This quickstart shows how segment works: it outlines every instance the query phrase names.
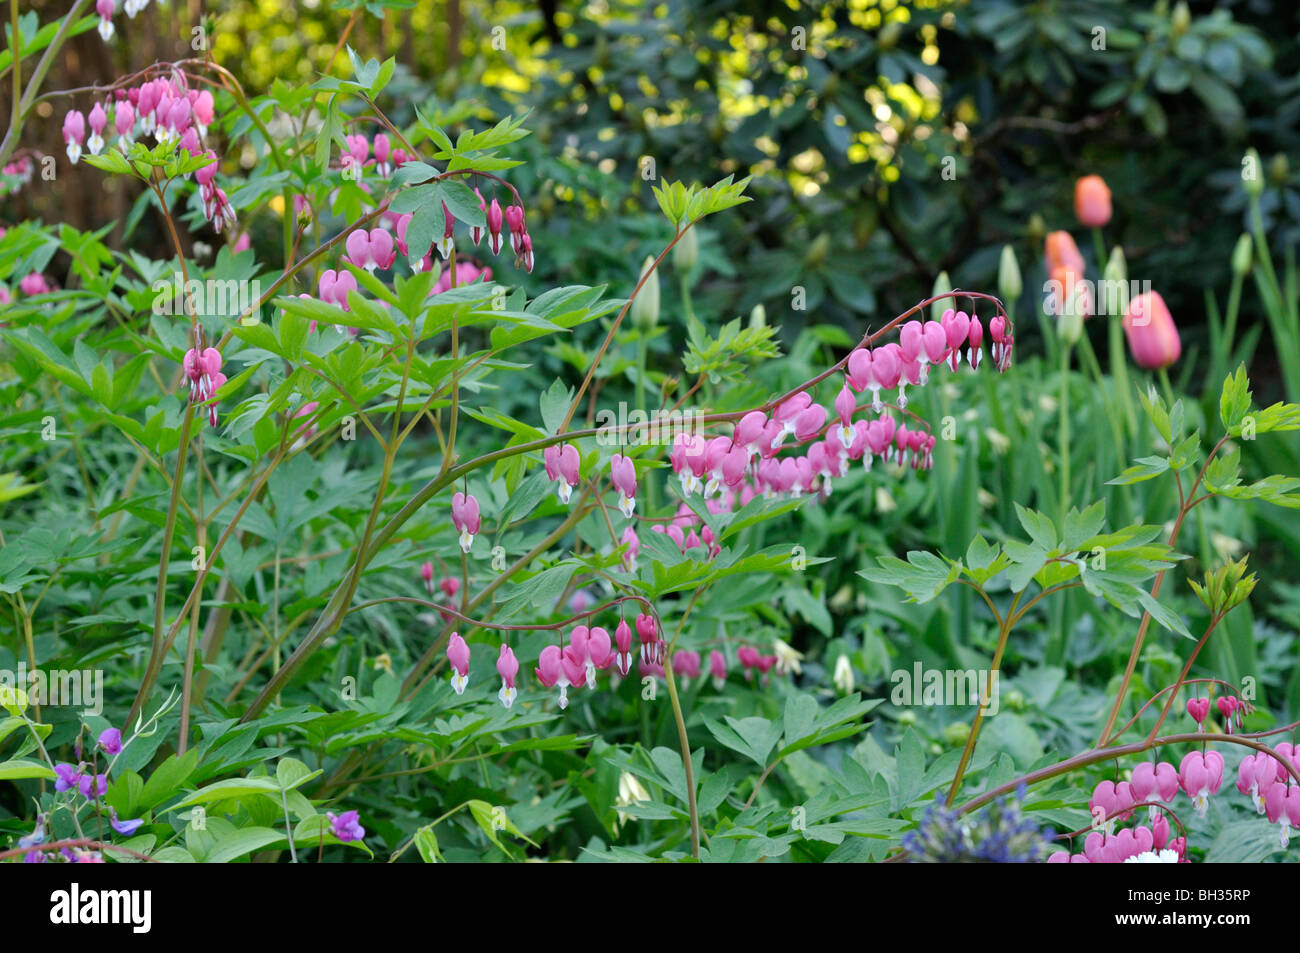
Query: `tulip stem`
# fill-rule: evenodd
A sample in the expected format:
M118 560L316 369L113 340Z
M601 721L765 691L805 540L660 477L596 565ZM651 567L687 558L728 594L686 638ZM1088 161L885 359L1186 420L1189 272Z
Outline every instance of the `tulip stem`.
M1099 276L1102 275L1106 267L1108 258L1102 233L1100 227L1093 227L1091 231L1093 236L1095 252L1097 260L1097 272Z
M1166 401L1168 407L1172 409L1175 402L1175 396L1168 375L1166 366L1158 369L1158 374Z
M1110 356L1110 370L1128 426L1129 433L1137 435L1137 419L1132 397L1124 348L1122 318L1118 316L1107 316Z
M1060 350L1059 446L1060 468L1060 484L1059 505L1060 517L1063 522L1068 509L1070 494L1070 391L1069 371L1072 347L1071 343L1062 339Z

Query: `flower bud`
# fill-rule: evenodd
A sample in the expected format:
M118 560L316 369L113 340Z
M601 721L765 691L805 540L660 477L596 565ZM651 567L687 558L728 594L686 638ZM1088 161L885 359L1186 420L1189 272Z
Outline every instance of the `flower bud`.
M852 665L847 655L840 654L834 667L833 682L837 690L846 695L852 693L854 689L854 679Z
M1077 305L1075 301L1067 301L1064 306L1058 322L1058 332L1062 340L1069 345L1076 344L1082 333L1084 315L1082 310Z
M1020 270L1012 245L1008 244L1003 247L1000 260L998 274L998 281L999 295L1008 306L1019 298L1023 292L1023 285Z
M1285 186L1289 175L1289 162L1287 156L1283 153L1278 153L1271 159L1268 173L1271 184L1279 188Z
M941 271L936 279L931 292L931 297L947 294L953 290L947 271ZM946 297L931 303L931 319L937 322L941 319L945 311L952 307L952 299Z
M1104 227L1110 220L1112 214L1111 191L1102 178L1097 175L1088 175L1077 180L1074 199L1076 215L1080 223L1086 227Z
M698 260L698 254L699 244L696 230L693 226L685 232L673 247L673 267L683 274L687 274L694 270Z
M766 326L766 314L764 305L758 302L751 311L749 324L751 328L757 328Z
M1264 184L1262 176L1261 159L1256 149L1252 148L1247 150L1242 163L1242 172L1243 186L1249 197L1257 197L1261 195L1264 189Z
M1031 244L1035 246L1044 241L1047 231L1047 227L1044 219L1040 214L1036 213L1031 216L1027 226L1027 236Z
M1111 254L1104 268L1103 275L1106 280L1127 283L1128 277L1126 259L1122 247L1117 245L1112 249Z
M1109 289L1114 289L1114 293L1098 294L1099 301L1105 301L1106 313L1109 313L1110 303L1115 302L1116 310L1121 314L1127 309L1129 302L1129 291L1126 259L1122 247L1117 245L1113 249L1103 271L1103 278ZM1099 307L1099 313L1103 310Z
M1175 6L1171 16L1171 33L1174 39L1184 34L1190 26L1191 16L1188 5L1184 0L1180 0Z
M1158 369L1167 367L1177 361L1181 352L1180 338L1175 324L1161 296L1155 291L1136 296L1130 303L1123 321L1123 326L1135 361L1141 366L1148 369Z
M944 741L951 747L957 747L966 743L970 730L970 726L963 722L953 722L946 726L943 732Z
M1243 233L1239 238L1234 249L1231 260L1233 273L1238 277L1243 277L1250 273L1253 262L1253 251L1251 234Z
M653 329L658 323L660 307L660 289L657 269L655 269L655 259L651 256L646 259L641 272L644 282L631 305L630 316L635 326L644 331Z

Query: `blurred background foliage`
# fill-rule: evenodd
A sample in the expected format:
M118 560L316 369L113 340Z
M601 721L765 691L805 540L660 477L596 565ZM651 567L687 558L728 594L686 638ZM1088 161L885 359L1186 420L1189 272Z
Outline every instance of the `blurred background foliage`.
M1081 174L1102 174L1115 194L1110 240L1125 246L1131 278L1154 282L1183 326L1203 322L1202 287L1223 285L1245 207L1239 172L1247 144L1263 155L1270 186L1261 202L1267 226L1283 247L1294 242L1300 228L1300 169L1290 169L1300 115L1296 6L1265 1L1181 5L1072 0L1039 3L864 0L822 3L758 0L744 2L391 2L246 0L216 5L208 19L213 55L252 92L349 68L338 47L345 42L367 57L396 56L399 70L382 103L397 120L410 120L417 106L454 127L532 110L516 186L532 201L530 220L541 253L533 282L634 280L640 262L665 240L649 188L662 178L702 181L752 174L754 204L704 233L697 305L720 315L739 315L762 303L773 321L797 332L809 319L855 327L863 320L883 321L925 295L941 270L959 287L993 288L1000 246L1011 242L1023 263L1038 261L1045 231L1073 226L1072 183ZM64 65L69 88L191 53L188 28L205 10L194 0L150 9L128 27L130 40L108 49L93 35L78 38ZM57 152L60 113L45 122L46 151ZM796 285L807 293L803 312L790 307ZM1026 288L1035 289L1044 275L1026 267ZM278 223L260 223L273 243ZM1036 310L1040 296L1028 294L1023 306Z

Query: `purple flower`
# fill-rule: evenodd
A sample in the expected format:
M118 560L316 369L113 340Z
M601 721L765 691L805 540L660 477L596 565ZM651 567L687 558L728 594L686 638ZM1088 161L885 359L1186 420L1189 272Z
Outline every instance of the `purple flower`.
M115 756L121 752L123 747L122 742L121 730L114 728L108 728L98 736L98 742L105 752L111 756Z
M55 788L58 793L77 787L81 775L79 767L68 763L60 763L55 765L55 770L57 777Z
M124 836L131 836L143 823L143 819L121 820L119 819L115 809L110 808L110 823L113 829Z
M24 857L24 863L42 863L46 862L46 853L42 850L34 850L27 853Z
M326 813L332 825L334 835L341 841L347 842L358 841L364 838L366 832L359 822L359 811L353 810L337 816L332 813Z
M107 792L107 777L103 774L92 776L88 774L81 777L77 784L79 792L88 799L101 797Z

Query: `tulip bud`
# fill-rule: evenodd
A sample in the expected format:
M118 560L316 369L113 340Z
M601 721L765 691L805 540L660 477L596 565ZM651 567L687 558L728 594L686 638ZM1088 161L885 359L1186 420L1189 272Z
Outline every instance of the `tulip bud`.
M1127 283L1128 279L1126 258L1121 246L1115 246L1105 266L1103 274L1107 280Z
M1109 289L1115 289L1113 294L1107 294L1104 299L1106 303L1106 313L1111 313L1109 309L1110 303L1114 302L1119 313L1126 311L1129 303L1129 295L1127 265L1126 260L1122 247L1117 245L1113 249L1103 271L1103 277Z
M1234 249L1231 260L1233 273L1238 277L1244 277L1251 271L1253 260L1253 250L1251 234L1243 233L1239 238Z
M1047 227L1044 219L1040 214L1036 213L1031 216L1027 226L1026 231L1031 245L1035 246L1043 242L1047 233Z
M1112 215L1111 192L1104 180L1099 175L1088 175L1077 180L1074 197L1076 216L1083 226L1093 228L1105 227Z
M1252 197L1257 197L1261 195L1264 189L1264 184L1261 172L1261 160L1257 151L1252 147L1247 152L1243 159L1242 166L1242 172L1243 186L1247 194Z
M660 307L660 291L659 280L654 257L647 257L640 275L645 279L631 306L630 315L635 326L644 331L652 330L658 323Z
M1189 28L1191 20L1191 15L1188 5L1184 0L1180 0L1174 8L1171 18L1171 35L1176 38L1182 35Z
M1082 333L1084 317L1083 311L1077 305L1077 301L1073 300L1065 303L1058 322L1058 332L1061 339L1069 345L1074 345L1079 339ZM1077 294L1071 297L1077 298Z
M1020 270L1012 246L1008 244L1003 247L999 264L998 279L999 294L1008 307L1023 294L1023 285Z
M936 279L931 292L931 297L947 294L953 290L947 271L941 271ZM952 307L952 299L946 297L931 303L931 319L935 321L941 320L943 313Z
M1286 184L1289 174L1289 162L1286 155L1282 153L1277 153L1270 162L1269 171L1269 177L1271 184L1277 187L1281 187Z
M689 274L697 265L699 244L696 230L693 226L685 232L673 247L673 267L683 274Z
M1148 369L1158 369L1167 367L1177 361L1181 352L1180 338L1175 324L1161 296L1155 291L1136 296L1130 303L1123 321L1123 326L1135 361L1141 366Z
M760 302L751 310L749 323L751 328L757 328L766 326L766 314L764 305Z

